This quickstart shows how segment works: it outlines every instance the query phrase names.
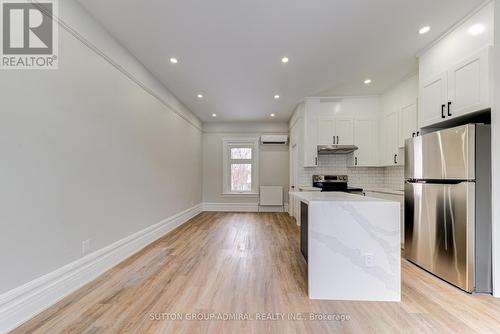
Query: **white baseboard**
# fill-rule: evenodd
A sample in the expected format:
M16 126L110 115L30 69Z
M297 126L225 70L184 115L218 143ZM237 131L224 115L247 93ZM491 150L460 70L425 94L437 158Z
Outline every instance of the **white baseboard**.
M57 302L66 296L97 277L167 233L202 212L202 205L199 204L125 238L54 271L17 288L0 295L0 333L5 333L15 328Z
M259 212L284 212L284 207L282 206L259 206Z
M285 203L284 206L273 206L271 207L261 206L257 203L203 203L203 211L216 212L288 212L288 203Z
M259 208L258 203L203 203L203 211L218 212L258 212Z

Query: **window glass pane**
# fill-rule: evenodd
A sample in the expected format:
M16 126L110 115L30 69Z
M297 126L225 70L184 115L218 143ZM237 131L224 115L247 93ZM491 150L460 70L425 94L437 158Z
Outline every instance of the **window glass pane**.
M231 148L231 159L252 159L252 149L250 148Z
M252 189L252 164L231 164L231 191L236 191L240 192L251 191Z

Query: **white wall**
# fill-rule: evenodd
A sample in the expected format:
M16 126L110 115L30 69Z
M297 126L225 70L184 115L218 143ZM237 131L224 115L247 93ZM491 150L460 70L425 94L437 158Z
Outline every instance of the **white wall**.
M90 239L92 252L174 215L201 202L201 126L199 120L192 114L126 51L115 41L72 0L59 1L61 19L76 36L64 29L60 29L59 69L52 71L2 71L0 78L0 185L0 268L0 294L81 258L82 240Z
M259 137L263 134L288 134L288 127L286 123L276 123L272 122L264 123L205 123L203 129L203 203L259 203L259 197L253 197L234 195L222 195L222 140L225 138L255 138ZM289 145L270 145L266 146L260 145L259 170L260 185L275 185L284 187L285 197L284 197L286 203L288 201L289 165Z
M390 89L384 93L381 97L381 103L382 113L386 114L400 109L404 106L407 106L415 102L418 96L418 87L419 81L418 74L415 73L410 75L406 78L402 80Z

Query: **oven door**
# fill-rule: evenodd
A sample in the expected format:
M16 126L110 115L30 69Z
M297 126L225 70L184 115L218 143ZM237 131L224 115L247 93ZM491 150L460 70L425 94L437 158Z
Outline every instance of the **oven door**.
M474 182L438 183L431 183L406 181L405 189L405 257L412 262L464 290L471 292L474 288L474 205L475 186Z

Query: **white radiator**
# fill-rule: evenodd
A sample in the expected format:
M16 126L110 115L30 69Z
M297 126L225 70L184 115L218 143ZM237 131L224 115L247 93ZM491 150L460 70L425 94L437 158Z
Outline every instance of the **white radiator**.
M283 187L281 186L261 186L260 189L260 206L283 206Z

